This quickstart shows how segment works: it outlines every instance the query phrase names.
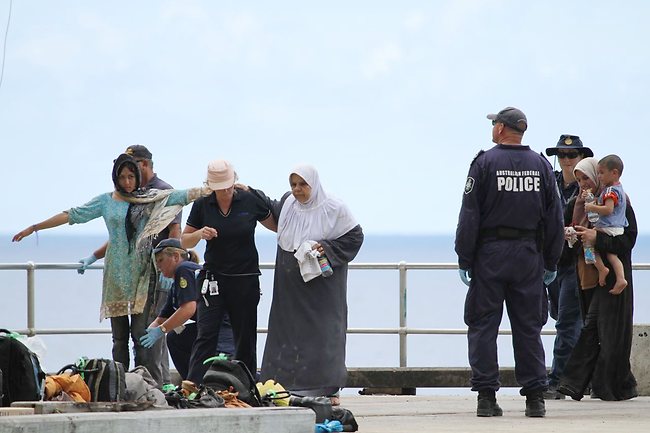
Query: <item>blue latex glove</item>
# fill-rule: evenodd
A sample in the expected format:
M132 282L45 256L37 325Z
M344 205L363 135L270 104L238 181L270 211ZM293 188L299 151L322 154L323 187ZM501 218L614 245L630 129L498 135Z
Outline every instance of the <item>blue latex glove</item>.
M81 267L76 270L80 274L84 274L85 270L92 264L98 260L98 259L94 254L90 256L79 260L79 263L82 263Z
M544 270L543 281L545 283L543 284L547 286L554 281L557 275L557 271L554 271Z
M459 269L459 274L460 278L465 285L469 287L472 276L471 274L471 270L469 270Z
M167 290L167 291L171 290L174 280L173 278L169 278L165 277L161 272L159 275L159 288L162 290Z
M152 328L147 328L146 334L141 337L139 341L146 348L151 348L155 344L157 340L161 338L164 334L160 327L156 327Z
M336 420L330 421L326 419L323 423L317 423L315 426L315 433L343 432L343 427L340 421Z

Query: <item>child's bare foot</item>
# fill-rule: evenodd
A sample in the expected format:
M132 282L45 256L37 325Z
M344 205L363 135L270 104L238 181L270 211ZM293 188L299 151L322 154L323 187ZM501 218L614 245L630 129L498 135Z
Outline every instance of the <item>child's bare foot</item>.
M627 286L627 281L623 278L619 279L617 279L615 284L614 287L608 292L611 294L617 295L623 292L623 291Z
M606 283L606 278L610 271L606 266L602 266L604 267L598 269L599 283L600 286L604 286Z

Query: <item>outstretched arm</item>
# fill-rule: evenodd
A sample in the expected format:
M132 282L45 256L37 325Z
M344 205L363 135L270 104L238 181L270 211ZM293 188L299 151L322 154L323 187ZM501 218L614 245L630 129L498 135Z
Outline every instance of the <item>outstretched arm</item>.
M96 250L95 250L93 254L96 260L97 259L98 260L103 258L105 257L108 245L108 241L106 241L103 245Z
M69 214L66 212L62 212L48 219L38 223L32 225L24 229L15 235L12 239L13 242L17 242L37 231L51 228L59 226L65 224L69 222Z
M170 331L184 324L188 320L192 318L196 311L196 301L191 301L183 304L168 318L158 318L149 326L151 327L163 325L169 331Z

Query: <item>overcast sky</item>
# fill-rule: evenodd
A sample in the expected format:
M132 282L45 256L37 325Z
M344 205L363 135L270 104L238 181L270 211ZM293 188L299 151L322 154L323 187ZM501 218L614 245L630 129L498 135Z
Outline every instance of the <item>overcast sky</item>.
M178 189L201 185L209 160L223 158L233 162L242 182L258 187L277 199L288 187L288 173L297 163L308 162L318 167L325 190L345 200L367 233L454 233L468 165L478 150L491 148L491 126L485 115L510 105L523 109L530 122L524 141L538 152L555 145L561 133L578 134L598 157L617 152L626 162L622 182L636 209L640 230L648 233L650 205L646 192L648 156L650 49L650 2L644 1L337 1L321 2L289 1L28 1L14 1L6 42L4 73L0 91L0 140L2 144L2 203L0 230L9 237L26 226L112 189L111 161L130 144L143 143L154 153L155 170ZM78 227L55 229L62 234L106 232L101 220ZM10 2L0 0L0 41L5 33Z

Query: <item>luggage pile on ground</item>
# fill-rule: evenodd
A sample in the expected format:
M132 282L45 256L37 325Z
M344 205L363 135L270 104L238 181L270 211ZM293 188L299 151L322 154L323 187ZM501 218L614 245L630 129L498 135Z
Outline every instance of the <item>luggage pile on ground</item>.
M103 403L115 403L105 406L105 410L121 411L154 409L227 408L241 408L283 406L293 406L311 408L316 415L316 432L353 432L359 429L351 411L333 405L330 397L302 397L292 395L278 383L268 379L265 383L257 383L251 373L243 362L222 355L205 360L210 365L199 388L189 381L183 381L181 385L163 393L146 368L140 365L127 373L121 363L110 359L81 357L76 363L65 365L54 375L44 375L37 356L23 342L25 337L0 328L0 383L2 406L8 406L17 401L26 402L40 401L69 402L75 404L75 411L79 411L79 406Z

